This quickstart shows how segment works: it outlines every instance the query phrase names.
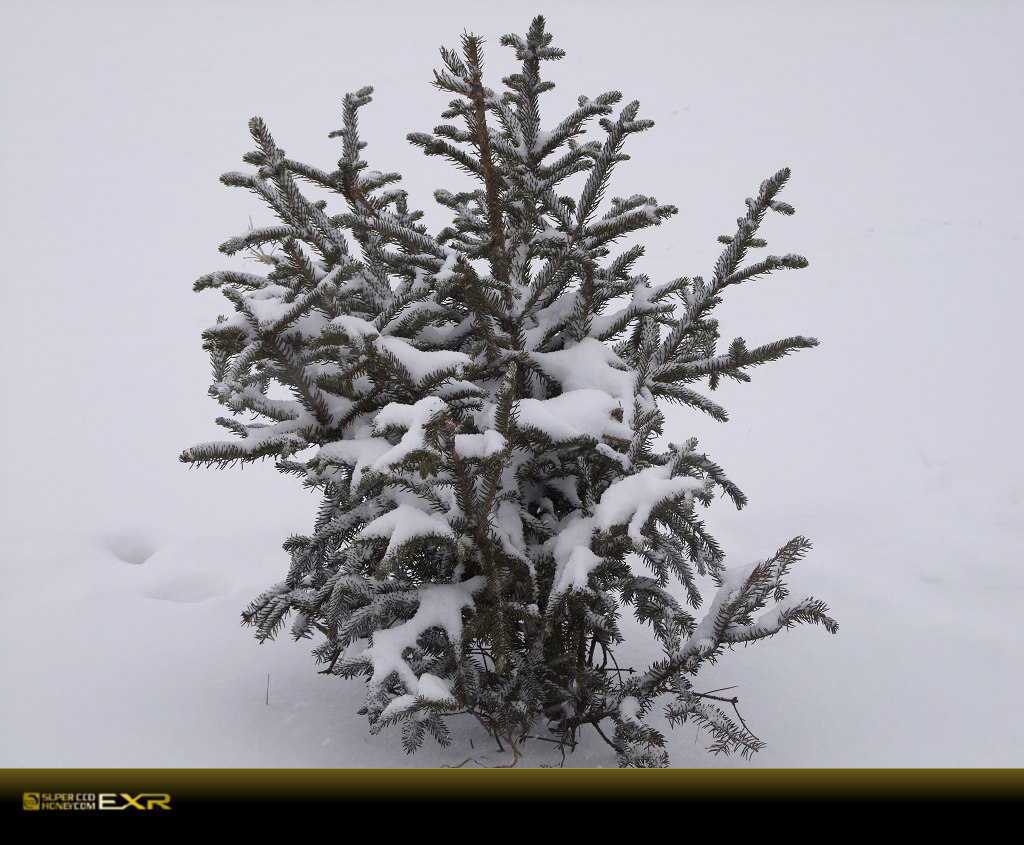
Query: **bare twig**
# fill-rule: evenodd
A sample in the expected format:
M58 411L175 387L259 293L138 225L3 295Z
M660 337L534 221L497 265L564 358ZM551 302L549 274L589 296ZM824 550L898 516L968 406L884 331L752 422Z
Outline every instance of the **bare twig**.
M706 693L696 693L695 691L694 695L701 698L706 698L731 704L743 728L752 736L756 739L757 738L748 727L738 709L738 697L727 698ZM722 689L732 689L736 687L727 687Z
M623 749L621 748L606 736L597 722L593 722L593 727L605 742L610 746L618 753L622 753Z
M247 253L255 260L273 267L277 265L277 260L274 254L276 251L276 246L269 254L265 252L262 245L260 246L251 246L247 249ZM255 231L251 216L249 218L249 228L250 232Z

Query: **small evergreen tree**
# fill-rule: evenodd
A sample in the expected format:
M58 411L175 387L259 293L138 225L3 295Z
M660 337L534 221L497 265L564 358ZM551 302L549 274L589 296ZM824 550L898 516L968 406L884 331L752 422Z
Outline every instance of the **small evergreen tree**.
M229 269L202 277L194 289L219 288L235 308L202 335L215 372L210 393L234 415L217 419L236 439L194 446L180 457L185 462L221 466L267 458L323 495L312 533L285 541L291 562L286 579L257 598L242 616L262 640L273 637L293 612L292 636L322 638L314 653L328 674L368 678L364 709L374 731L401 722L406 751L417 749L427 732L448 744L447 715L470 713L519 756L520 737L541 721L569 746L588 724L616 748L622 765L666 765L665 739L645 718L663 698L670 723L694 722L712 734L711 751L751 753L763 743L692 683L699 669L734 644L762 639L800 622L837 628L820 600L787 598L784 576L810 545L799 536L763 562L731 570L697 513L721 489L740 508L746 497L692 441L659 447L665 401L689 406L724 422L726 411L691 386L706 379L712 391L723 377L747 381L749 369L818 342L795 336L751 349L740 338L718 353L719 328L712 314L726 288L778 270L807 266L803 257L770 255L744 265L766 212L794 213L778 196L790 171L767 178L730 235L710 279L683 278L657 284L632 271L644 248L612 249L618 240L674 215L676 208L639 194L602 203L627 136L651 128L633 101L615 114L619 92L587 98L558 123L542 129L539 99L554 85L541 77L542 62L562 58L539 16L525 35L502 38L523 65L500 96L483 85L481 39L466 34L461 55L446 49L434 84L455 97L434 133L408 136L425 154L444 156L476 180L476 190L434 193L452 215L452 225L432 237L409 208L397 174L368 169L356 118L373 93L368 87L344 99L341 160L330 173L287 157L259 117L249 123L257 149L244 157L256 172L224 174L224 184L249 188L270 207L280 222L248 231L220 246L225 255L253 252L272 267L266 276ZM624 605L654 633L664 654L641 672L616 664ZM342 196L345 206L335 213L303 194L303 182ZM559 192L573 174L586 174L577 199ZM604 138L580 140L596 117ZM710 605L696 616L709 586Z

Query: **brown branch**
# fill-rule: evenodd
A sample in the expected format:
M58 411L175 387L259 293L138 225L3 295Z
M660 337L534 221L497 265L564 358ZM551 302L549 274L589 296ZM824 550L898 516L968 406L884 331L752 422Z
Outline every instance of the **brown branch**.
M465 48L472 79L469 97L474 106L474 126L485 187L485 201L488 221L496 257L492 262L492 271L496 279L503 285L506 302L511 307L510 263L506 250L499 181L495 170L486 120L486 102L482 79L482 58L479 51L481 39L468 35L465 40Z
M279 343L274 333L270 331L264 331L259 333L261 341L267 345L290 376L293 385L305 401L307 407L314 415L318 424L324 429L330 429L330 412L323 399L315 396L306 386L302 373L293 366Z
M610 746L618 753L622 753L623 749L607 737L601 729L598 723L594 721L593 727L605 742Z
M352 182L346 186L349 194L349 198L354 207L362 206L365 213L377 218L381 217L379 211L373 206L369 202L354 179Z

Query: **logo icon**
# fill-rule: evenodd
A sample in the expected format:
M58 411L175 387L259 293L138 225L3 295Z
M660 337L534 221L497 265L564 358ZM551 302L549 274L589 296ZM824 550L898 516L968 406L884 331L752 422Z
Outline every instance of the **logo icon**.
M39 793L23 793L23 810L30 811L38 811L40 808L40 797Z
M152 810L156 808L164 810L170 810L171 795L167 794L143 793L136 796L128 794L100 793L99 798L99 810L125 810L129 808L140 810Z

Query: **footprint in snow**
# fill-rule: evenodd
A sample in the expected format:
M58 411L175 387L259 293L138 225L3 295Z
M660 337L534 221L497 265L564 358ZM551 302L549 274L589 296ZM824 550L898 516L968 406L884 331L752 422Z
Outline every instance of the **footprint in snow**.
M122 534L110 535L103 538L103 544L114 556L126 563L137 565L144 564L157 550L156 544L144 535L139 533L126 533Z

